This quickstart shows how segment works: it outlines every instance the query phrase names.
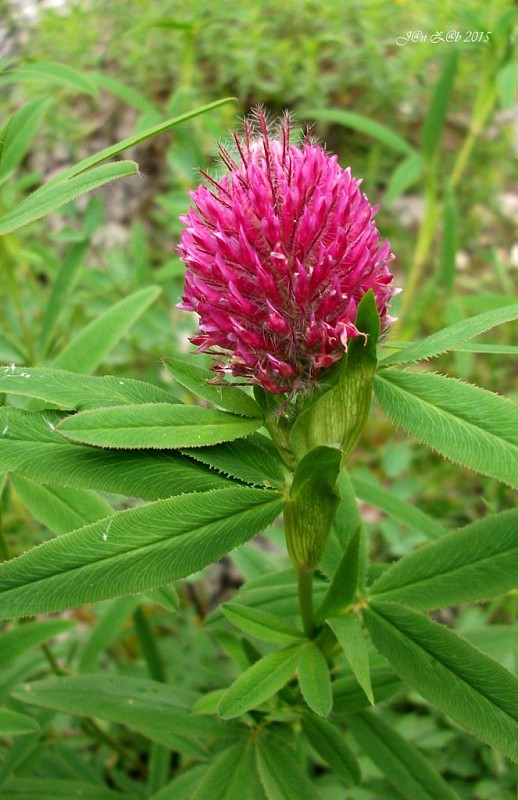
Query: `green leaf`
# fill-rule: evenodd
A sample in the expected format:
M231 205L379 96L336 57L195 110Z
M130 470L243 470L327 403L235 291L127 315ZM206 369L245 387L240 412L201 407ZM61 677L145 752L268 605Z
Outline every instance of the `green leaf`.
M451 378L429 373L419 374L389 370L375 377L374 388L378 403L396 425L404 428L418 439L452 461L518 488L518 405L482 389Z
M195 395L211 403L217 407L236 414L254 418L262 418L262 411L254 399L243 390L231 385L215 385L208 382L214 379L214 373L194 365L190 362L172 358L166 358L164 363L176 381Z
M41 61L36 63L21 66L9 71L4 71L0 77L0 83L19 83L23 81L29 81L42 82L50 85L55 84L64 86L92 96L97 96L98 92L95 86L85 73L74 69L67 65L51 61Z
M84 260L88 250L89 243L84 240L73 245L65 255L62 263L53 282L48 301L43 311L38 344L38 352L41 357L46 357L55 332L55 328L69 306L71 297L84 264Z
M319 621L338 614L348 606L354 599L358 585L361 532L361 523L354 532L338 566L321 604L315 612L315 618Z
M356 475L351 475L352 484L359 499L372 506L381 510L391 518L430 539L439 539L448 532L432 517L388 491L376 482L374 476L370 474L368 480Z
M248 581L244 590L240 591L237 597L240 603L249 607L263 609L275 614L286 617L296 618L299 612L297 580L290 569L290 578L284 577L284 573L280 573L281 577L280 582L275 581L275 573L270 573L267 577L271 581L271 585L249 588L250 583L253 587L254 581ZM207 628L220 621L223 616L221 609L217 609L207 617L205 624ZM325 591L325 584L317 583L314 588L314 598L320 600Z
M84 159L71 167L63 171L47 182L47 186L54 186L58 183L68 182L72 177L80 175L87 171L91 171L101 163L151 138L198 116L235 101L231 96L202 106L173 118L167 120L137 133Z
M0 736L22 735L39 731L40 727L37 721L31 717L5 708L0 708Z
M286 621L281 617L259 609L251 608L235 603L227 603L222 606L222 610L229 621L246 633L267 642L281 644L289 644L298 639L304 639L304 633Z
M207 770L207 764L204 763L191 766L179 775L175 775L174 779L161 788L159 792L148 797L147 800L171 800L172 797L175 800L190 800L192 792L194 791Z
M182 448L182 453L194 459L210 466L227 475L257 486L277 486L283 483L285 469L280 458L277 450L269 438L258 433L253 433L244 440L237 440L207 447L191 448Z
M173 405L166 402L139 405L110 407L85 411L66 418L58 424L57 431L73 441L104 447L138 449L170 449L214 444L246 436L261 425L260 421L216 410L193 406Z
M361 779L360 767L354 754L346 742L344 734L332 723L309 714L305 713L302 718L302 729L312 746L337 775L348 784L356 785L360 783Z
M457 348L457 352L485 353L492 354L514 355L514 356L518 355L518 346L499 344L491 345L493 344L476 343L474 344L467 344Z
M249 710L257 707L269 699L275 694L293 677L297 664L301 646L297 644L268 654L256 662L243 673L239 677L226 692L221 699L218 709L219 715L225 719L237 717Z
M256 773L254 748L252 742L244 740L226 749L215 758L210 765L208 770L189 799L190 800L243 800L245 787L246 789L247 797L254 798L255 794L253 784L259 780Z
M346 470L342 468L339 474L337 482L337 488L341 496L331 527L330 534L319 567L323 574L333 579L336 572L344 567L345 552L351 544L352 538L361 526L361 521L354 489L349 475ZM362 588L365 577L367 557L364 532L359 533L357 566L358 574L357 579L353 578Z
M334 699L333 704L333 714L348 715L369 707L371 703L355 677L348 676L332 682L332 686ZM370 676L374 699L377 704L391 697L402 689L403 685L400 679L392 670L386 668L372 670Z
M364 691L370 703L374 706L374 699L370 677L370 672L367 642L360 622L356 614L350 614L346 616L335 617L328 619L327 623L335 635L358 682Z
M222 688L211 691L204 694L199 698L193 706L192 710L194 714L207 715L217 715L217 711L220 700L227 690L226 688Z
M27 103L11 115L6 124L0 133L0 183L4 181L16 168L22 161L27 152L52 101L51 97L39 97Z
M422 178L425 168L424 160L420 154L413 153L400 163L391 176L387 184L383 200L384 206L389 206Z
M182 495L120 512L111 517L49 541L13 560L0 565L0 617L4 618L50 612L122 595L148 591L198 571L269 525L283 508L278 494L271 491L237 487L213 491L209 494Z
M138 165L132 161L120 161L115 163L103 165L91 170L86 174L71 178L65 182L51 185L47 184L36 190L14 208L0 216L0 236L10 233L32 222L45 216L80 196L118 178L124 177L138 173Z
M445 293L449 295L452 291L454 283L456 271L456 256L458 248L458 206L453 189L448 188L445 194L443 210L443 223L441 249L441 259L440 276L441 286Z
M518 651L518 624L493 624L480 626L461 631L461 635L468 641L480 650L501 663Z
M41 619L37 621L29 621L10 630L1 632L0 665L0 669L4 669L14 662L19 657L32 648L44 643L53 637L70 630L76 626L78 620L66 619Z
M401 737L393 727L387 724L379 714L370 711L353 715L348 718L347 725L363 750L401 795L408 800L459 800L458 796L415 745Z
M38 399L64 410L84 410L101 406L150 403L178 403L170 393L151 384L128 378L120 379L113 376L96 377L53 368L29 367L18 367L12 366L0 367L0 393L13 394Z
M298 682L304 699L309 707L319 716L326 717L330 714L332 707L332 699L331 684L327 662L320 648L314 642L308 641L300 651L297 666L297 672Z
M518 88L518 62L512 61L501 68L497 74L496 81L500 105L505 110L510 109L516 101L516 95Z
M128 795L110 789L99 783L92 783L75 780L40 778L31 777L29 778L14 778L2 787L2 800L59 800L59 798L66 800L103 800L128 800Z
M89 72L88 77L96 86L120 98L127 105L132 106L144 114L159 113L152 103L138 91L107 74L106 72Z
M320 800L320 794L315 786L306 775L301 765L287 744L279 737L266 733L257 740L257 766L262 783L269 800Z
M200 719L191 714L188 704L182 696L176 696L173 688L156 681L99 673L87 675L48 679L24 685L12 693L14 697L26 703L78 716L95 717L128 726L152 740L194 757L205 756L205 750L198 740L199 736L217 735L225 730L224 724L216 720Z
M518 680L500 665L474 648L450 630L409 609L394 603L372 602L364 611L364 618L376 647L385 656L402 679L426 699L450 716L454 722L484 742L500 750L511 759L518 761Z
M91 489L150 500L154 500L195 491L200 492L231 485L224 477L174 452L105 450L66 442L54 429L63 414L48 411L42 414L4 407L0 409L0 462L0 471L14 472L37 482L82 489Z
M98 614L95 626L93 626L81 654L78 665L78 672L94 671L98 659L103 652L119 635L120 629L123 624L134 611L142 600L137 596L129 596L110 601L102 612Z
M156 299L160 293L161 289L155 286L149 286L135 292L117 303L87 325L60 353L53 361L53 366L61 369L87 373L96 369L102 362L106 356Z
M455 323L435 333L423 340L405 346L396 353L385 357L379 361L380 367L408 364L417 361L430 358L452 350L458 350L471 339L498 325L518 319L518 303L495 309Z
M518 587L518 510L509 510L483 519L449 534L439 541L420 548L391 566L372 586L371 593L377 599L398 602L423 610L428 610L485 600Z
M306 119L314 119L319 121L342 125L365 134L374 138L389 148L406 155L415 155L415 150L409 143L393 130L382 124L357 113L342 109L318 109L314 110L303 110L300 115Z
M113 514L113 509L108 503L93 492L68 488L59 488L40 485L29 480L15 475L12 479L14 487L23 504L31 513L34 517L55 533L60 534L70 531Z
M430 159L440 149L442 134L446 120L447 110L456 74L458 60L457 53L453 51L445 61L442 73L435 85L430 105L423 124L421 147L423 155L426 159Z

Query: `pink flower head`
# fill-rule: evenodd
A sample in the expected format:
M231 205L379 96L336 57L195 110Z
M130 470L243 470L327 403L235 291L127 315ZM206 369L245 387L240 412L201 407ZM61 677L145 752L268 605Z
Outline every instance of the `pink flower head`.
M369 289L373 289L384 330L391 322L387 306L395 291L388 265L393 256L387 241L380 245L380 237L373 218L376 213L360 190L360 183L338 164L337 156L331 156L307 137L298 147L290 143L290 118L286 114L277 136L273 136L264 115L258 110L254 123L245 122L242 137L234 136L239 158L238 162L222 146L219 153L228 171L218 182L205 175L208 182L189 194L194 204L180 220L185 224L178 251L187 268L181 309L195 312L200 316L199 333L190 340L200 349L223 357L213 369L241 377L274 393L289 393L318 384L319 373L341 359L347 349L348 340L362 334L354 325L358 303Z

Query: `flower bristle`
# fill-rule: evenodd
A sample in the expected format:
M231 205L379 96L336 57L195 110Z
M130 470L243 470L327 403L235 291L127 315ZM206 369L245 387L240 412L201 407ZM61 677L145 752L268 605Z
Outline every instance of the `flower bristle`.
M339 166L337 156L329 155L306 134L298 146L291 143L291 118L286 113L275 131L261 108L249 119L244 121L242 136L234 135L235 155L221 145L218 152L227 172L217 180L206 175L207 184L190 193L193 204L182 220L185 225L178 250L186 268L183 302L178 307L199 314L199 333L190 340L200 349L220 358L212 369L247 380L275 394L290 393L318 385L320 373L344 357L349 339L360 335L354 324L358 302L372 287L384 330L392 320L387 311L394 290L388 264L393 257L388 242L382 243L373 219L375 213L350 171Z

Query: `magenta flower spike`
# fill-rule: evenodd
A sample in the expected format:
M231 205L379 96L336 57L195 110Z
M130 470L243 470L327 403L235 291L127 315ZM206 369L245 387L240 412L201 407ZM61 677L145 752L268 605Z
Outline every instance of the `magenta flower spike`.
M190 340L200 349L220 357L213 370L240 377L275 394L293 393L318 385L320 373L343 357L350 339L361 335L354 323L359 302L369 289L373 290L384 331L393 319L388 313L389 302L395 291L388 265L393 258L388 241L382 243L373 218L376 212L360 189L360 182L339 165L336 155L330 155L307 136L298 147L290 142L290 118L286 114L276 134L272 132L264 114L257 110L252 121L245 121L242 136L233 135L238 154L235 160L223 146L219 154L228 171L217 181L206 175L207 183L189 194L194 204L180 220L185 224L178 251L187 268L181 308L199 314L199 333Z

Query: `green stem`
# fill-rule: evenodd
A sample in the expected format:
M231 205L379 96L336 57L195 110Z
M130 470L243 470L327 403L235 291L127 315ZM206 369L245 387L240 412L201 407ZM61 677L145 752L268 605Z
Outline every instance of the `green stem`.
M422 283L423 277L423 271L428 258L432 243L435 235L438 212L436 172L436 162L434 162L429 173L426 185L425 198L425 207L417 241L413 265L406 284L403 299L402 310L407 311L411 308L414 302L415 295Z
M298 570L298 588L300 612L304 631L309 638L312 638L315 632L315 626L313 606L313 594L312 590L313 576L313 571L302 570Z
M153 630L140 606L135 611L133 615L136 633L139 641L142 653L147 665L149 673L152 679L162 682L166 682L166 677L164 667Z
M12 557L12 553L6 534L4 527L4 520L3 515L4 503L6 499L8 490L5 484L5 474L0 480L0 561L9 561Z
M481 87L476 110L473 115L468 134L459 152L451 175L450 182L451 187L454 189L459 182L465 170L472 151L477 139L483 130L486 122L493 108L496 98L497 93L494 79L491 83L487 82Z

